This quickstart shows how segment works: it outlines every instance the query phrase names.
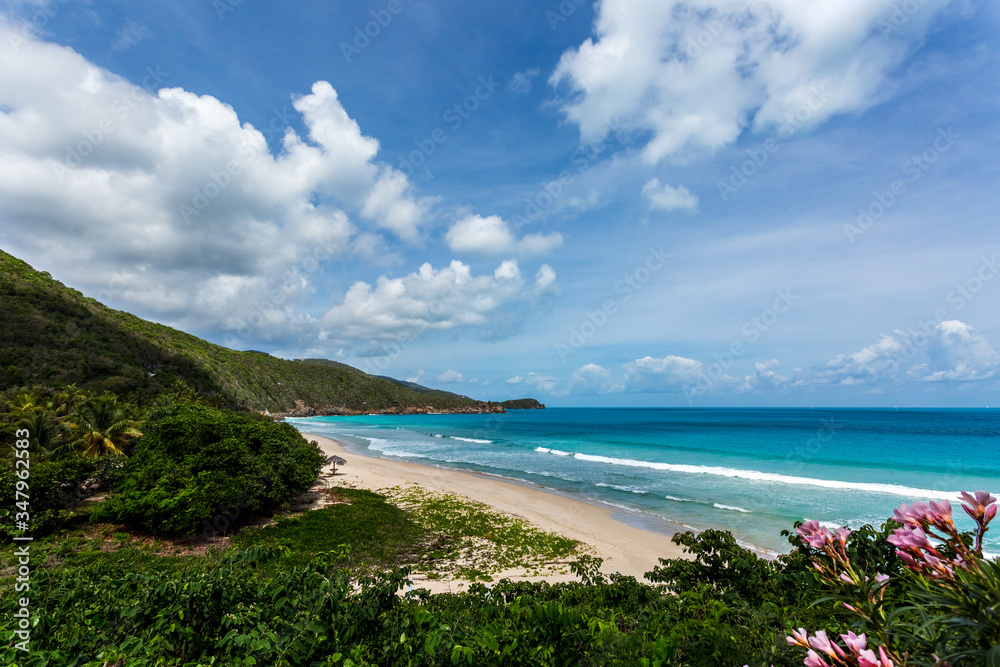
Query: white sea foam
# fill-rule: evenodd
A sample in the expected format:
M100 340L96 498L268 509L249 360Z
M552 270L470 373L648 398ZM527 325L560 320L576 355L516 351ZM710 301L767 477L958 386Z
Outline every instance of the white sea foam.
M830 530L837 530L843 527L849 525L843 523L837 522L823 521L819 521L819 524L823 527L825 527Z
M750 470L742 470L729 468L643 461L577 453L572 455L578 460L611 465L646 468L650 469L693 474L702 474L759 481L765 481L793 485L799 485L833 489L858 491L887 494L916 499L956 499L959 494L890 484L816 479Z
M749 514L752 511L736 506L730 506L718 503L713 503L713 506L718 509L735 511L737 512Z
M535 451L542 453L550 453L554 455L561 456L575 456L574 453L560 450L543 447L536 447Z
M368 436L364 438L369 441L369 449L379 452L387 456L411 458L429 458L428 456L421 454L398 448L397 444L385 439Z
M638 487L630 486L624 486L605 483L600 482L595 484L595 486L608 488L612 488L617 490L630 492L636 494L645 494L649 492Z
M692 499L676 497L675 496L667 495L665 499L677 502L699 502Z
M479 439L469 438L454 436L450 436L452 439L462 441L475 443L482 444L490 444L494 441L486 439Z

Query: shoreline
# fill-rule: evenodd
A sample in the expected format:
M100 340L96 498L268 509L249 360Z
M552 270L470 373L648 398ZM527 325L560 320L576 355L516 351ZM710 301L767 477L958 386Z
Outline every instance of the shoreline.
M338 467L335 480L360 488L376 491L406 484L415 484L430 491L452 494L485 504L494 510L523 519L541 529L579 541L590 554L605 559L600 570L606 574L618 572L645 582L644 574L659 564L659 559L686 558L683 548L673 543L667 534L637 527L621 521L612 515L625 510L566 496L557 492L501 477L363 455L350 449L350 443L325 436L301 431L303 437L318 444L325 454L350 457L347 464ZM495 578L556 582L578 580L573 574L555 572L540 576L529 576L523 572L511 571L498 574ZM454 592L467 586L467 581L419 581L419 586ZM678 524L678 531L685 529Z

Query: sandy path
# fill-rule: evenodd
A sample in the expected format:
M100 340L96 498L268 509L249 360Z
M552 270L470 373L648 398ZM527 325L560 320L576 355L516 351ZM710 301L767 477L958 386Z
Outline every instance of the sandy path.
M668 536L635 528L611 518L611 509L514 483L475 474L398 461L362 456L346 451L341 443L327 437L305 433L306 439L316 441L327 455L338 455L348 460L347 464L339 467L331 484L373 490L385 489L410 483L415 483L428 490L459 495L488 505L498 511L525 519L542 530L554 532L579 541L591 548L590 553L604 559L602 570L607 573L616 571L642 580L644 574L658 564L658 559L683 557L682 549L671 542ZM431 588L435 592L465 590L466 582L426 582L415 577L416 586ZM577 580L571 575L554 574L542 577L530 577L511 570L497 577L532 580L543 579L551 582Z

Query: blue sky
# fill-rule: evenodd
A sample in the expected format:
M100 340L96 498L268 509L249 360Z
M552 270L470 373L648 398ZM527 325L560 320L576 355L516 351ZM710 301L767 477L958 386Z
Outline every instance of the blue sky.
M935 0L849 2L620 0L504 3L389 2L268 4L231 0L168 3L0 0L0 246L95 299L235 348L337 359L367 370L483 398L537 397L551 405L666 406L982 406L1000 403L997 236L1000 129L1000 14L995 3Z

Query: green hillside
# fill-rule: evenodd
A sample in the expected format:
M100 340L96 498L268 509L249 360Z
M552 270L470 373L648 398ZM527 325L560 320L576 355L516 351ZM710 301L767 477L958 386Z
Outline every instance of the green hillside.
M464 410L477 411L486 408L485 404L449 393L421 388L420 392L393 380L371 376L347 365L325 360L284 360L259 352L237 352L208 342L191 335L103 305L0 250L0 305L3 317L0 327L0 391L76 383L81 389L106 390L140 399L178 387L178 381L204 394L218 396L229 408L302 414L360 411Z

